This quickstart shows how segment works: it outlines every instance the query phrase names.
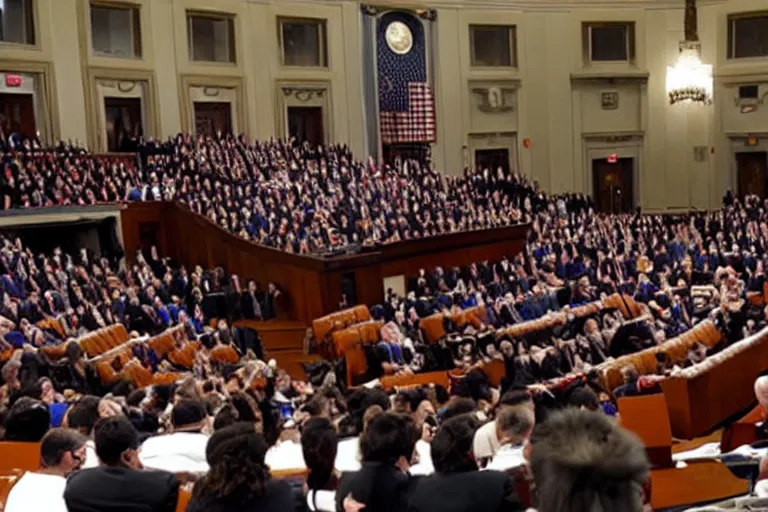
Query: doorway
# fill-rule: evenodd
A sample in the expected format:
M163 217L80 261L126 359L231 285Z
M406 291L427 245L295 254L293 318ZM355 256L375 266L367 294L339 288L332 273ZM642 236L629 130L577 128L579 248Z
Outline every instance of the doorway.
M325 140L323 122L323 108L318 106L310 107L299 107L287 106L288 126L288 135L297 139L298 142L308 141L313 146L323 145Z
M634 211L633 168L633 158L619 158L614 162L610 162L606 159L598 159L592 160L593 178L593 194L598 211L604 213L628 213Z
M738 194L741 199L748 195L756 195L762 198L766 198L766 173L768 169L768 152L740 152L736 153L738 186Z
M0 128L7 137L14 133L18 133L28 137L34 137L36 134L36 124L33 94L13 93L2 93L0 96Z
M506 148L501 148L499 149L487 149L475 150L475 168L478 170L483 170L488 169L491 173L495 175L497 169L500 167L504 170L505 175L507 175L509 171L509 150Z
M229 102L194 102L195 130L198 135L210 136L215 137L219 133L225 135L233 133L232 112L232 104Z
M142 98L104 97L107 146L107 152L137 152L139 139L143 135L142 120Z

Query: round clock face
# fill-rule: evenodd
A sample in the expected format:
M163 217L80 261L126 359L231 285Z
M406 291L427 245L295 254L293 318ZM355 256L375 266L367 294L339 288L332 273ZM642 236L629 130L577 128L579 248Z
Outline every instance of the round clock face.
M402 55L408 53L411 49L413 45L413 37L411 31L405 23L398 21L393 21L386 27L385 37L388 47L395 53Z

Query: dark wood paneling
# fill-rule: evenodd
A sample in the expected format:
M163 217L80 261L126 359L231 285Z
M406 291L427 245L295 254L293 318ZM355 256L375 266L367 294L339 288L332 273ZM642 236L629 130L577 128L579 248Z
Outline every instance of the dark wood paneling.
M341 299L342 275L350 273L354 275L357 302L372 305L384 299L383 278L396 275L413 276L421 268L460 265L482 260L513 256L522 249L528 225L522 225L441 236L389 245L355 255L327 258L290 254L241 239L181 205L166 202L130 203L121 210L123 241L131 262L141 245L141 224L157 223L158 247L161 252L188 266L200 265L206 268L224 266L228 272L240 275L243 285L246 279L255 279L265 288L268 282L275 282L286 293L288 309L284 317L306 322L337 310Z

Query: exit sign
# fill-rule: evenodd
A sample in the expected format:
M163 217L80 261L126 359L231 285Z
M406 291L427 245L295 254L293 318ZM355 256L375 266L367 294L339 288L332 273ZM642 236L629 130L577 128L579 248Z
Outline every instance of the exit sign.
M750 136L746 138L745 145L748 146L757 146L759 143L758 138L753 136Z
M610 154L607 158L608 163L616 163L618 160L618 155L614 153L615 154Z
M10 74L5 74L5 83L7 87L20 87L22 84L22 78L20 75Z

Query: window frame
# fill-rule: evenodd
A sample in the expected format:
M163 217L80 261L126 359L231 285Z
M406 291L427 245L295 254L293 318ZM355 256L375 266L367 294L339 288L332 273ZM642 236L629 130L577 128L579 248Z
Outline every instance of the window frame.
M28 25L24 28L32 35L27 37L30 42L25 42L11 41L0 39L0 47L26 49L31 49L40 48L40 45L37 30L39 25L39 21L37 13L37 8L38 4L36 0L22 0L25 5L25 10L28 6L28 12L25 11L25 24Z
M746 57L735 57L737 31L735 29L736 22L740 20L749 19L765 18L768 22L768 10L760 10L758 11L753 11L734 13L729 13L726 18L727 22L726 31L726 43L725 47L726 55L726 60L735 62L754 61L768 59L768 50L766 54Z
M299 68L330 69L330 61L328 47L328 20L324 18L277 16L277 29L279 56L280 65L284 67ZM318 27L319 64L306 66L286 63L286 58L284 42L284 23L295 24L312 24Z
M91 54L95 57L103 58L130 59L141 60L143 57L143 41L141 17L141 4L114 2L97 0L89 1L89 9L88 13L89 21L90 45ZM130 12L130 17L133 55L127 56L123 56L99 52L94 48L93 37L93 7L103 9L109 9L126 10Z
M582 23L582 50L584 66L606 66L627 65L632 66L636 64L636 39L637 33L635 21L586 21ZM619 60L593 60L593 42L592 31L596 28L606 28L608 27L623 27L625 30L625 44L626 58Z
M187 10L186 14L188 59L192 64L203 65L236 66L238 61L238 55L236 37L236 27L235 23L236 15L231 13L211 11ZM214 21L226 21L228 29L229 60L225 61L207 60L195 59L193 21L196 18L208 19Z
M469 33L469 47L470 67L474 69L518 69L517 42L517 24L485 23L471 23L468 25ZM510 60L509 65L488 65L476 64L475 47L475 29L505 29L507 32L507 41L509 50Z

